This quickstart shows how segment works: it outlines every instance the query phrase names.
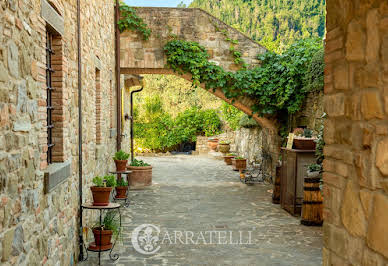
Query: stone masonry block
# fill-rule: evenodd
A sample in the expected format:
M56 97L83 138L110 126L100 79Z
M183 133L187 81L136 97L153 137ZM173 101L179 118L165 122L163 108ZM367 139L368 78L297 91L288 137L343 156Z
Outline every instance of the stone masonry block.
M388 198L386 194L376 193L374 197L374 204L372 212L369 223L367 237L367 243L369 247L376 251L380 253L386 258L388 258L388 229L387 225L388 217Z

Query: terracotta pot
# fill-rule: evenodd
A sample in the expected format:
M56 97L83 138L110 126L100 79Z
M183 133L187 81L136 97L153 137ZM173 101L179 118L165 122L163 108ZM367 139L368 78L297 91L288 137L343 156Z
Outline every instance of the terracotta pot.
M115 197L120 199L124 199L128 196L127 195L128 186L116 186L115 189L116 189L116 193Z
M90 187L90 188L92 192L93 200L93 205L96 206L105 206L109 205L109 200L110 194L112 190L112 187L99 187L94 186Z
M248 160L244 159L237 159L233 158L232 161L232 163L234 170L242 170L246 169L246 161Z
M126 168L128 160L114 160L116 167L116 171L118 172L122 172L126 171Z
M218 142L220 140L216 139L209 139L208 142L208 146L211 150L215 151L217 150Z
M94 228L92 229L94 236L95 241L95 245L96 247L100 247L103 249L107 247L112 245L111 240L113 233L113 231L111 230L99 230L102 228Z
M132 188L138 188L152 185L152 166L127 166L128 171L132 171L128 178L129 186Z
M295 137L293 141L293 147L294 149L307 150L315 150L316 146L316 142L314 141L317 140L313 138L307 139L309 138L299 138Z
M224 156L223 159L224 157L224 162L228 165L232 165L232 159L236 156Z
M229 153L230 149L230 144L218 144L218 150L222 153Z

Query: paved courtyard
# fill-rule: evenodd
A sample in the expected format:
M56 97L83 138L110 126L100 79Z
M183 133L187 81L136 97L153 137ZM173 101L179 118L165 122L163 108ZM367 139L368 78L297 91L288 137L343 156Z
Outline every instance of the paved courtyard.
M288 214L278 206L271 203L270 185L258 184L251 187L240 183L238 173L233 171L221 161L205 157L178 155L180 156L152 157L142 158L154 167L152 188L130 192L131 205L123 210L123 231L122 239L116 250L121 257L113 263L109 261L107 252L102 254L102 265L265 265L321 265L322 228L300 226L299 219ZM135 250L131 238L132 230L143 224L151 224L160 228L159 241L152 242L153 247L160 246L159 250L151 255L144 255ZM96 255L89 253L92 257L87 264L94 264Z

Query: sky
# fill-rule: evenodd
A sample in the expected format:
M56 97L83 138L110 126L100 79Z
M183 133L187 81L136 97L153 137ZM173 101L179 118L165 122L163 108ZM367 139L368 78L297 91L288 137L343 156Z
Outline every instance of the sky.
M134 6L142 6L161 7L175 7L182 1L187 5L191 2L193 1L191 0L124 0L124 1L127 5Z

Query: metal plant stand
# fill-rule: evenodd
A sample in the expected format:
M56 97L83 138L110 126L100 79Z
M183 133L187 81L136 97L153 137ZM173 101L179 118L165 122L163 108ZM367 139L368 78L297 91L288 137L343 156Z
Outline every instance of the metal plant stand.
M112 253L116 243L118 239L118 235L114 240L111 247L103 248L100 245L96 250L96 244L93 242L88 245L87 249L84 243L84 247L86 251L86 257L84 260L85 262L88 258L88 252L97 252L98 254L98 265L101 265L101 252L110 251L109 256L112 261L116 261L119 257L119 253ZM121 214L120 209L121 205L118 203L109 203L109 205L105 206L95 206L91 203L86 203L81 206L83 208L81 209L99 210L99 218L100 226L102 223L102 215L104 210L117 210L119 214L120 228L121 231ZM100 231L100 239L101 241L101 236L102 234L100 229Z
M126 197L124 198L117 198L116 195L116 191L114 188L113 193L113 200L114 202L119 201L124 201L123 207L128 207L130 202L129 201L128 197L129 191L129 180L128 175L133 172L131 171L125 171L119 172L115 171L111 171L108 173L115 174L118 176L118 179L122 178L121 174L122 175L126 175L126 179L128 183L128 189L126 193Z

